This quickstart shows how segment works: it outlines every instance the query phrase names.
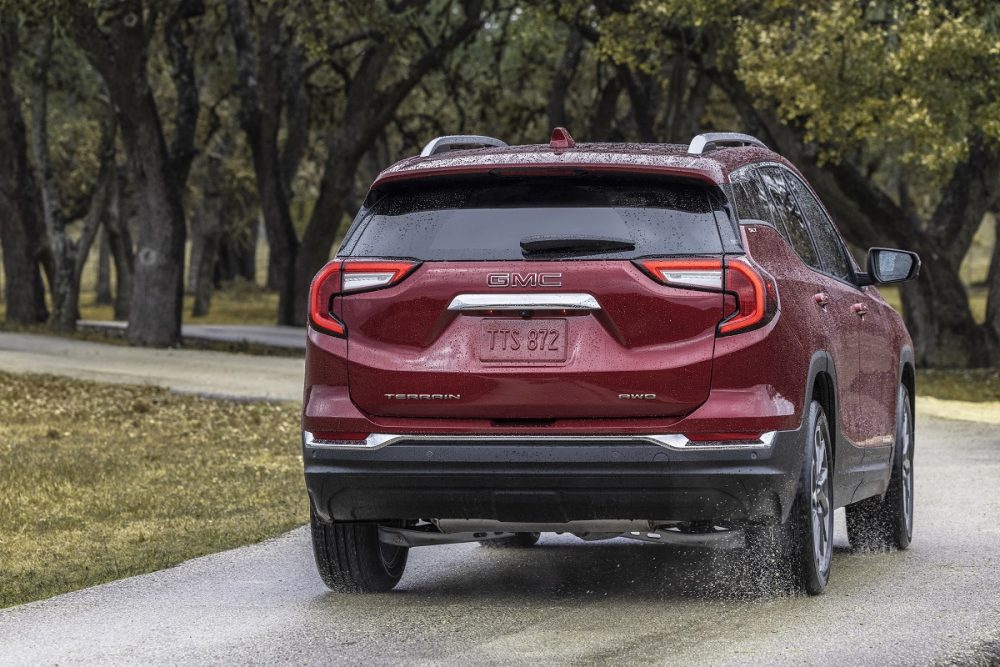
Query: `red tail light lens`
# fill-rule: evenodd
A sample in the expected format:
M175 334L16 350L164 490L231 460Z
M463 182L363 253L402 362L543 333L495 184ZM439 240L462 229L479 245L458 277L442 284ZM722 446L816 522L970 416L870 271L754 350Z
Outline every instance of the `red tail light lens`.
M376 290L397 284L413 271L420 263L408 261L346 261L334 260L322 268L314 278L310 288L309 303L310 320L314 328L336 336L346 336L346 331L342 322L333 315L332 308L333 298L339 295Z
M345 332L344 325L331 313L332 300L335 295L340 293L341 283L341 273L342 261L334 260L323 267L314 278L310 286L309 305L310 324L316 329L332 335L343 336Z
M758 328L768 323L774 317L778 307L777 289L772 278L764 272L743 259L731 259L726 263L725 282L725 291L734 294L737 299L736 308L719 327L719 334L726 335Z

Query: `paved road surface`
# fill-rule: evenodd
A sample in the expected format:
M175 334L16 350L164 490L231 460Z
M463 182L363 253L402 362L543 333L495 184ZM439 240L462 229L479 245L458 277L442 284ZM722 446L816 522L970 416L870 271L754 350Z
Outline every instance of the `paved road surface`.
M827 593L819 598L740 596L741 577L731 558L720 552L681 553L659 546L623 541L584 543L570 536L546 535L537 548L505 552L466 545L415 548L398 591L374 596L328 594L314 572L307 533L302 528L272 541L191 561L176 567L0 612L0 663L23 664L128 663L470 663L873 664L921 664L974 651L980 640L1000 637L1000 435L995 425L922 419L918 419L916 539L908 552L859 555L848 552L840 520L833 576Z
M0 371L48 373L99 381L132 384L151 384L170 388L177 391L246 399L301 400L304 365L303 359L245 355L209 351L168 349L156 350L74 340L60 337L31 334L0 333Z
M305 350L305 328L273 325L208 325L186 324L182 326L182 338L186 341L217 341L235 343L253 343L271 347ZM82 320L78 323L81 328L99 330L104 329L125 330L126 322L90 320Z

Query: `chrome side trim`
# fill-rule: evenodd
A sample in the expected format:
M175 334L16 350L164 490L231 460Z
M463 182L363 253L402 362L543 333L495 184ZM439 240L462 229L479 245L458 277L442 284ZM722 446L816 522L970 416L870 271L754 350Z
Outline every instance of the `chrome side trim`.
M303 443L306 448L320 450L374 451L401 442L442 443L469 442L496 443L525 441L553 443L578 444L605 442L639 443L644 442L676 451L729 450L757 450L770 448L777 432L773 431L762 434L757 441L691 441L683 434L643 435L628 436L624 435L476 435L371 434L364 440L338 441L317 439L311 432L303 431Z
M448 307L449 311L510 310L538 309L553 310L600 310L601 306L593 295L582 293L509 293L505 294L461 294L453 298Z

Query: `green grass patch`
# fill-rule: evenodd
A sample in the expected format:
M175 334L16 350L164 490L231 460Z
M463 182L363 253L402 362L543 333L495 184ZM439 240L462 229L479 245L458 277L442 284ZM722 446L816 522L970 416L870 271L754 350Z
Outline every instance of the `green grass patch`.
M242 403L173 394L160 388L108 385L54 377L0 373L0 607L46 598L59 593L168 567L190 558L256 542L282 533L306 521L308 508L302 477L298 429L299 410L295 404Z

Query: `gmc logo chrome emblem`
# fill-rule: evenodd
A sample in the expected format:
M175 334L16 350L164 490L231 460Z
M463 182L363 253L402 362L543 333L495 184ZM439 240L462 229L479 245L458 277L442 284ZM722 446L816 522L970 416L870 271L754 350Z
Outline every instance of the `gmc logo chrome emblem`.
M490 287L562 287L562 273L492 273L487 275L487 285Z

